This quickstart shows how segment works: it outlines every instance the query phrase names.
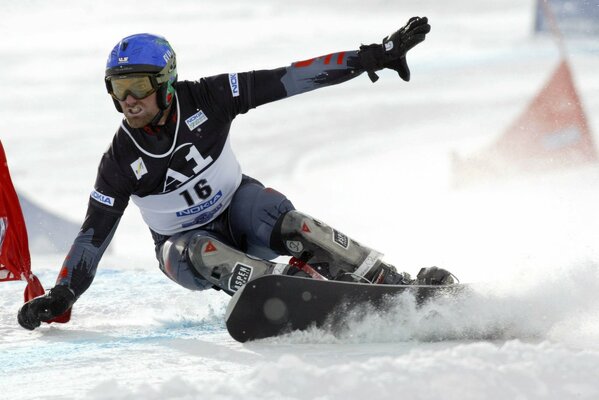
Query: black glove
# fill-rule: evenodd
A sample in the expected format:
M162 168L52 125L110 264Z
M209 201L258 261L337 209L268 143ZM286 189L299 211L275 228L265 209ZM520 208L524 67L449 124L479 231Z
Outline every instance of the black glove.
M19 309L18 316L18 322L24 329L33 330L41 325L42 321L48 321L61 315L71 308L76 299L74 293L66 286L61 285L53 287L47 294L35 298L26 303Z
M378 78L374 71L384 68L389 68L397 71L400 77L405 81L410 81L410 71L407 64L406 57L406 53L415 46L423 41L431 28L426 17L412 17L401 29L383 39L382 44L373 44L366 46L361 46L359 53L360 61L372 82L376 82Z

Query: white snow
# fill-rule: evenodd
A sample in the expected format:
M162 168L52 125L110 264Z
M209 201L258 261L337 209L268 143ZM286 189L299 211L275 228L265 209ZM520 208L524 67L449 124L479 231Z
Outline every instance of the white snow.
M166 36L177 52L180 79L192 79L213 74L283 66L292 62L377 41L415 15L428 15L434 28L425 43L408 54L413 81L404 84L394 72L384 71L375 85L364 76L347 83L267 105L237 118L232 130L232 141L245 172L288 195L296 207L323 220L356 239L379 250L400 269L416 273L421 266L442 265L475 287L475 296L458 301L445 299L417 310L409 299L402 299L390 315L350 318L348 330L336 336L322 331L297 332L280 338L240 344L228 337L222 320L228 296L218 292L191 293L169 281L157 268L150 235L134 205L128 210L90 288L75 305L69 325L45 325L31 333L20 328L15 320L25 284L14 282L0 284L0 386L3 399L164 399L364 399L599 399L599 211L599 169L596 165L455 191L450 188L450 153L468 154L492 142L521 112L558 65L559 53L550 38L531 36L534 1L504 0L492 2L415 0L327 1L277 2L273 0L237 1L65 1L24 0L5 2L0 20L0 114L3 124L0 134L17 189L31 200L68 219L82 221L98 163L121 119L105 90L102 73L108 52L121 37L144 30ZM595 38L568 39L569 59L596 143L599 139L599 40ZM32 254L34 270L46 287L51 287L65 255Z

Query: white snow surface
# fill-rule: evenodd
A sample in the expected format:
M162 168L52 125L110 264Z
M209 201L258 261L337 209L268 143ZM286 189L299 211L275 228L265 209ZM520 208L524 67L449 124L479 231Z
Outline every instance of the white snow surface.
M103 86L104 63L110 50L123 36L144 31L165 35L177 51L180 80L222 73L279 67L296 61L376 42L415 15L428 15L433 29L426 41L408 54L413 80L406 84L391 71L382 71L380 81L373 85L365 75L344 84L266 105L236 119L231 138L245 172L286 194L297 207L382 252L398 268L415 274L421 266L440 265L474 286L476 296L459 300L443 299L419 309L403 297L389 315L350 319L348 330L337 335L317 329L244 344L237 343L226 333L223 318L228 296L218 292L189 292L168 280L157 268L150 234L133 205L128 210L90 288L75 304L71 323L46 325L30 333L15 322L25 283L12 282L0 284L0 397L8 399L365 399L599 399L599 169L596 165L458 190L451 189L450 153L469 154L495 140L528 104L559 63L559 54L552 38L532 36L534 1L354 0L279 2L273 0L235 1L71 1L11 0L3 2L0 18L0 98L1 136L17 190L51 211L71 220L82 221L99 160L121 120ZM568 39L569 59L595 141L599 140L599 42L597 37ZM52 286L63 256L32 253L33 269L47 288Z

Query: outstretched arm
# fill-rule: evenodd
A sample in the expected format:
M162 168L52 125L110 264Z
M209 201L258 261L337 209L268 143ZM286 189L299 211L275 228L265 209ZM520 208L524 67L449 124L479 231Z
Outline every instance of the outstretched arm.
M273 101L344 82L356 77L365 71L360 62L359 50L334 53L294 63L289 66L270 70L254 71L254 107Z
M396 71L404 81L410 81L410 72L406 59L406 52L424 40L430 29L427 18L412 17L404 27L384 38L381 44L363 45L357 50L334 53L294 63L290 66L273 70L254 71L255 88L254 93L255 107L265 103L320 88L341 83L367 72L370 78L374 83L379 78L374 72L387 67Z
M236 115L245 113L251 109L267 103L313 90L345 82L367 72L370 79L374 82L379 79L375 72L386 67L395 70L403 80L410 81L410 72L406 59L406 52L424 40L430 29L427 18L413 17L400 29L383 39L380 44L363 45L357 50L338 52L293 63L289 66L270 70L262 70L242 73L224 74L202 79L194 84L194 91L199 98L206 96L204 103L217 105L216 114L222 115L225 119L232 120Z

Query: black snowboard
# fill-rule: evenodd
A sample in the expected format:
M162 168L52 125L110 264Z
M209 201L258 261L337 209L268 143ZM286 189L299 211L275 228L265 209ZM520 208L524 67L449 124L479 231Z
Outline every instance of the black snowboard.
M237 292L231 299L225 316L227 329L232 337L239 342L275 336L295 330L302 330L312 326L333 326L341 321L349 309L361 305L370 304L378 310L383 310L390 305L392 297L407 291L415 296L418 303L439 295L463 292L464 286L458 284L446 286L388 285L377 285L336 281L328 281L280 275L265 275L249 282Z

